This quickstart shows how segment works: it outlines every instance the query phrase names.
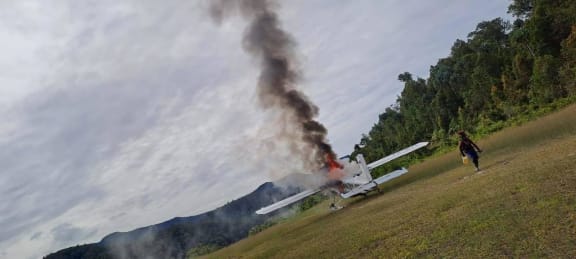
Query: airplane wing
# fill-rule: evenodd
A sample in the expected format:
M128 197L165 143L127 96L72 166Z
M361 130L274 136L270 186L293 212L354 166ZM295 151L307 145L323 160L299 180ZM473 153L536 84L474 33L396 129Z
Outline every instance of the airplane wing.
M340 194L341 197L346 199L360 194L366 193L372 190L378 186L378 185L391 180L400 176L408 172L409 171L405 168L401 168L401 169L393 171L368 183L358 186L348 192Z
M307 190L294 195L277 202L270 205L262 208L256 211L256 215L257 214L263 215L284 207L294 203L305 198L321 191L322 187L317 189L311 190Z
M388 162L395 159L405 155L423 147L427 146L430 142L421 142L404 149L373 162L367 165L368 169L371 170Z

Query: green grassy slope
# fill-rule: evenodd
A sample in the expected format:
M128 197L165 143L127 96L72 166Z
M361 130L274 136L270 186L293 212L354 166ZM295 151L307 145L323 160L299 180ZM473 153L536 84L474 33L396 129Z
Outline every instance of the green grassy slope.
M454 152L433 158L411 167L408 174L382 186L384 194L380 195L375 193L366 198L348 201L344 209L334 212L328 212L326 204L321 204L291 220L277 225L207 256L211 258L355 258L444 257L477 258L495 257L576 258L576 104L558 112L519 127L506 129L478 142L484 150L481 159L482 172L476 174L470 165L462 166L459 154Z

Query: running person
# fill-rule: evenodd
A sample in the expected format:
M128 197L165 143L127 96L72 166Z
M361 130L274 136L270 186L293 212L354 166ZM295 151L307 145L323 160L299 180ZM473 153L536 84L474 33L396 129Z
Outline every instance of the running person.
M460 152L462 156L463 157L467 156L471 161L472 159L476 171L480 170L479 166L479 162L478 160L479 158L478 153L481 153L482 151L465 133L464 131L459 131L458 134L460 135L459 148Z

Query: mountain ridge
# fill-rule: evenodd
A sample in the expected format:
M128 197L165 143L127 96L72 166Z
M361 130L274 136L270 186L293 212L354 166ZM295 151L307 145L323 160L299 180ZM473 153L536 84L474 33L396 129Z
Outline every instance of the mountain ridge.
M114 232L105 236L100 242L75 246L63 249L45 256L46 259L93 258L105 259L112 258L185 258L188 250L203 245L211 245L221 247L235 242L247 236L251 228L261 224L281 213L287 209L266 215L258 215L253 213L258 209L301 191L300 187L286 186L284 177L279 183L267 182L261 185L250 193L211 211L187 217L176 217L160 223L135 229L127 232Z

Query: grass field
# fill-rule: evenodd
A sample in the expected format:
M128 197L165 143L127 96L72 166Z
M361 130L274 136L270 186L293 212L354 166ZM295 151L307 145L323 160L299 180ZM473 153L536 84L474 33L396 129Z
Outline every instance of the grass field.
M471 165L463 166L458 153L453 152L429 159L410 168L408 174L382 186L385 194L374 193L368 197L348 201L345 208L335 212L327 211L328 204L321 204L291 219L207 256L211 258L417 258L433 257L482 258L509 257L532 258L576 258L576 104L560 111L524 125L506 129L477 142L484 151L480 160L481 172L475 173Z

